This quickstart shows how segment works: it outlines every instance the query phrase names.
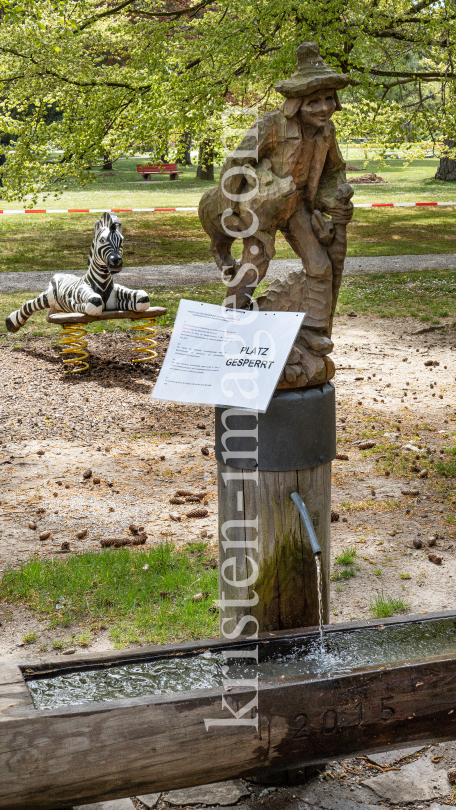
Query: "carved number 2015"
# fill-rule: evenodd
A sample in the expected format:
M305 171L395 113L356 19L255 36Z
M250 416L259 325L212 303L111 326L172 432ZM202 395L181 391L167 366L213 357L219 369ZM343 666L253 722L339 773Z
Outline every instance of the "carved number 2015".
M388 696L381 699L381 720L388 721L392 719L395 713L395 709L390 706L386 705L386 702L394 699L394 696Z
M299 727L294 735L294 739L300 739L304 738L308 736L310 732L308 726L308 718L306 714L302 714L295 717L294 723Z
M323 714L322 721L322 729L324 734L333 734L337 729L339 720L337 711L334 709L329 709ZM294 738L298 739L306 737L310 734L310 729L307 715L301 714L296 717L294 721L294 727L295 731ZM389 701L394 700L394 696L388 696L380 699L380 719L386 722L391 720L395 714L395 710L392 706L388 705ZM358 716L348 725L360 725L363 720L363 704L360 700L352 709Z
M338 718L336 710L331 709L326 711L323 717L323 732L326 734L330 734L334 732L337 728Z

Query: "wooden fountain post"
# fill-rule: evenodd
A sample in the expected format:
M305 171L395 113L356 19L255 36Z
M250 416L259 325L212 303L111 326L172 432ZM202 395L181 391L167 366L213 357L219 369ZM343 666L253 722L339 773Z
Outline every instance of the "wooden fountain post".
M271 631L318 625L319 613L316 564L308 537L291 494L297 491L307 507L321 548L323 620L327 624L329 616L330 525L331 503L331 462L335 456L336 439L334 386L330 382L313 388L276 391L266 414L238 409L216 408L216 455L218 463L219 507L220 631L227 639L237 629L236 635Z

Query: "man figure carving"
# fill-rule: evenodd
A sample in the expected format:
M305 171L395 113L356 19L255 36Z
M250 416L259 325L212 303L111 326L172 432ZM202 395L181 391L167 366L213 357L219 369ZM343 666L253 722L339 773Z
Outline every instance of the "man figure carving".
M273 282L268 291L257 299L260 309L272 309L305 311L305 333L314 332L314 348L307 338L305 344L322 356L332 350L330 335L346 250L346 226L352 217L353 206L350 200L354 190L346 183L345 165L336 140L332 114L341 108L336 92L349 84L349 77L334 71L323 61L315 44L303 43L297 50L297 69L291 78L277 83L275 88L286 98L280 107L262 116L257 123L258 130L250 129L222 167L219 187L206 192L201 199L199 213L203 227L211 238L211 250L229 288L226 305L250 309L254 289L264 276L275 253L275 233L279 229L303 263L303 272L290 274L284 282ZM230 251L235 238L243 237L243 254L240 262L236 262Z

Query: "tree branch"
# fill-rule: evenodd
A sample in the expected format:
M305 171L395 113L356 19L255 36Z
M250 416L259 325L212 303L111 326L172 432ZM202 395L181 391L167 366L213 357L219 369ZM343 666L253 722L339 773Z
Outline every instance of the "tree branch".
M414 82L416 80L413 78L408 78L404 79L401 79L395 82L394 82L387 84L382 84L378 86L384 87L387 91L392 88L397 86L404 85Z
M420 2L413 4L402 16L395 18L390 18L390 26L394 25L396 26L401 24L414 22L415 23L422 23L423 21L421 17L414 17L413 15L435 4L437 0L420 0Z
M419 0L419 2L415 3L404 13L404 17L408 17L424 9L425 8L435 4L435 0Z
M441 79L443 80L451 78L456 78L456 73L441 73L436 71L432 72L421 72L389 71L371 68L370 68L360 72L368 72L374 75L380 76L403 77L410 77L410 79L429 80L435 80Z
M435 94L431 92L428 96L422 97L420 90L420 99L417 101L408 104L402 105L402 109L404 109L416 106L421 105L426 101L430 99L435 99Z
M373 35L378 39L389 38L414 44L423 44L423 38L418 36L411 35L400 32L393 29L386 29L380 32L377 32ZM426 44L433 44L442 47L446 44L445 38L443 41L439 41L429 42Z
M135 92L147 90L151 88L151 84L135 86L124 82L114 81L104 79L100 80L93 79L85 81L69 78L58 73L58 72L43 68L37 60L31 55L27 54L23 54L11 48L0 47L0 53L4 52L29 61L37 68L37 72L29 78L35 77L50 76L62 82L81 87L114 87L126 89ZM10 79L4 79L5 83Z
M75 33L78 33L97 21L106 17L115 15L126 7L133 4L137 0L125 0L117 6L110 8L105 11L91 17L80 25L75 29Z
M436 0L422 0L412 5L402 16L395 18L391 18L387 28L382 29L379 31L370 31L371 35L375 37L380 36L386 36L386 31L392 31L396 27L402 24L415 23L421 24L423 21L421 17L414 17L413 15L422 10L435 4Z
M218 1L219 0L202 0L194 6L178 10L172 11L149 12L132 8L133 15L155 20L161 17L169 18L173 21L188 14L190 19L202 9ZM99 20L116 14L128 6L136 2L136 0L124 0L124 2L97 15L94 15L78 27L74 33L78 33Z

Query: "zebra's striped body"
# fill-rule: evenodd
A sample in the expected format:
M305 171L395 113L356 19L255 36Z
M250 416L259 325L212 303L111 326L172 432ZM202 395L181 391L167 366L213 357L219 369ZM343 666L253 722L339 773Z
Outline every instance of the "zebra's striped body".
M95 233L88 259L88 272L81 278L71 274L55 274L51 280L48 289L36 298L26 302L20 309L10 314L5 321L9 332L17 332L34 312L49 308L51 312L77 312L97 317L104 310L145 311L151 303L145 290L133 290L114 283L112 276L122 270L122 243L121 224L117 216L110 212L105 212L95 224Z

